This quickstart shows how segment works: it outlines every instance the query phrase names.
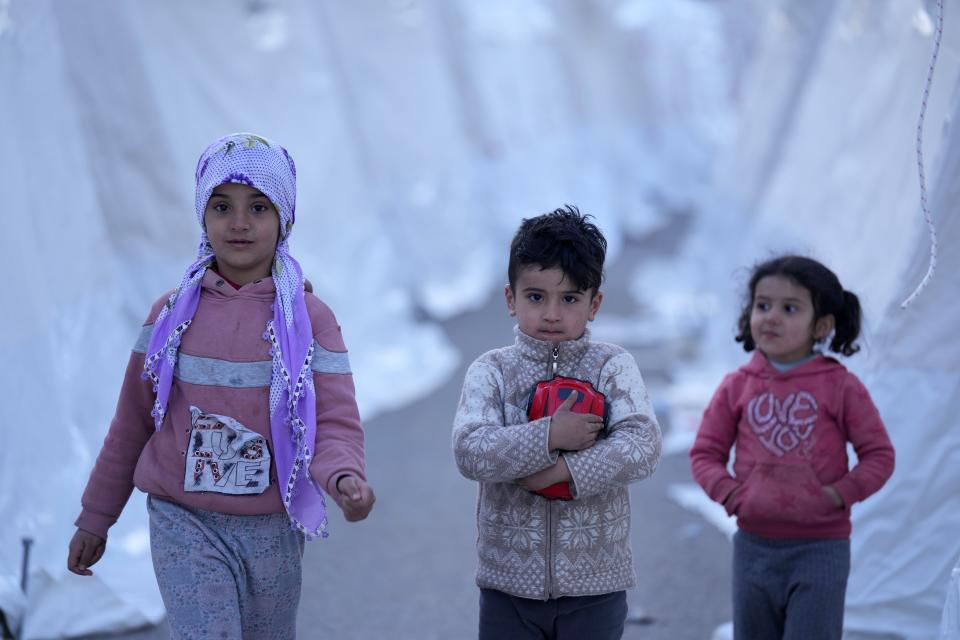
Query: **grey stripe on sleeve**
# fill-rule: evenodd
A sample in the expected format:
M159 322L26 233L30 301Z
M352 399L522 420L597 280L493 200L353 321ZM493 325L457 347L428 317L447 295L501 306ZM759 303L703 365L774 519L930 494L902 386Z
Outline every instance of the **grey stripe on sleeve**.
M140 353L146 353L154 326L154 324L149 324L142 327L135 343L132 349L133 352Z
M348 353L328 351L314 341L314 354L311 366L312 370L316 373L351 374Z

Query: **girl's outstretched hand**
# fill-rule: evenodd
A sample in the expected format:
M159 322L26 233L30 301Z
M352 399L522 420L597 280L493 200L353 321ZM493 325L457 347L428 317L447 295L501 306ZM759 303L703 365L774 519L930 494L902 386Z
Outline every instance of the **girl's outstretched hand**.
M352 475L346 475L339 478L337 482L337 489L340 494L339 504L347 522L355 522L365 519L371 511L376 498L372 489L364 480Z
M101 537L78 528L70 542L69 547L67 567L69 571L82 576L90 576L94 573L88 568L100 560L105 550L106 541Z

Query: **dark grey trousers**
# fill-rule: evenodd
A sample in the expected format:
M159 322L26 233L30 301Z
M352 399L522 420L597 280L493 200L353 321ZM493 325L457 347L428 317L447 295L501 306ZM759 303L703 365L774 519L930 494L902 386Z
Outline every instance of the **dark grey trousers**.
M497 590L480 589L479 640L619 640L622 636L627 613L626 592L620 591L602 595L565 597L544 601L516 597Z
M841 640L842 635L845 592L850 566L850 544L848 539L769 539L738 531L733 538L733 616L735 640Z

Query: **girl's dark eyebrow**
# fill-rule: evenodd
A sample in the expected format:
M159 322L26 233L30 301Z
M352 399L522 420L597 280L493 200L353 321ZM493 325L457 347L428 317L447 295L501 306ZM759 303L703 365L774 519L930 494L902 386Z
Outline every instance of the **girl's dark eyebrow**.
M786 297L781 299L783 301L793 303L803 302L803 299L798 298L794 297ZM772 297L761 295L755 296L755 301L760 300L768 301Z
M209 197L216 197L229 198L230 196L228 194L214 190ZM257 199L270 199L264 194L260 192L252 195L251 197Z

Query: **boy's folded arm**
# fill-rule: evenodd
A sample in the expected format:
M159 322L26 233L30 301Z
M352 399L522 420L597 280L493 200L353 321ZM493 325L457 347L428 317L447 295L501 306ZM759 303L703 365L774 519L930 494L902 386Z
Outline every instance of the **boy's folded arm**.
M612 358L604 365L600 376L601 390L607 398L609 411L609 436L597 441L592 447L579 451L563 453L572 478L573 495L577 498L589 497L648 477L656 470L661 454L661 433L638 368L632 356L624 352Z
M133 476L140 454L155 430L150 412L153 402L152 384L140 378L145 358L143 354L134 352L129 359L115 414L81 499L82 510L75 523L78 527L103 538L107 538L107 531L117 520L134 488Z
M543 418L527 423L506 426L499 374L494 367L482 362L474 362L467 371L460 400L455 418L452 437L455 460L462 475L473 480L491 482L508 482L531 475L556 463L558 454L548 450L550 418Z
M583 498L603 493L611 489L621 487L648 477L656 470L661 454L661 437L659 427L652 415L641 419L624 420L612 427L611 434L588 449L563 453L572 478L573 494L575 498Z

